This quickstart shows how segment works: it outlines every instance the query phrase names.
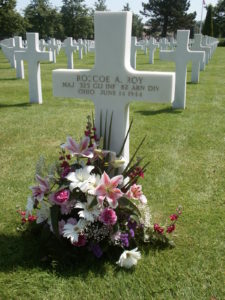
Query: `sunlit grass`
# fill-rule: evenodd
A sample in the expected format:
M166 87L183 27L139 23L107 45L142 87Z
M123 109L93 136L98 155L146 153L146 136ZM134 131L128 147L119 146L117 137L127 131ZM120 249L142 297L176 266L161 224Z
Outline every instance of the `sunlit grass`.
M90 258L85 261L78 260L76 264L69 267L60 265L60 261L46 268L40 260L41 250L36 237L23 237L15 230L20 222L16 212L16 205L24 207L29 191L28 187L33 183L36 162L42 153L48 161L52 161L58 157L58 145L64 141L68 134L78 138L83 132L87 115L93 111L94 107L91 101L52 98L52 70L58 68L66 68L66 60L63 52L58 56L56 65L47 63L41 64L43 97L43 105L29 105L28 96L27 67L25 80L15 80L15 70L10 69L8 62L0 51L0 196L0 299L158 299L223 299L225 294L224 276L225 264L224 258L225 178L225 48L218 48L212 60L200 77L200 84L187 84L187 109L183 111L173 111L169 105L163 105L140 103L131 103L130 115L134 120L130 141L132 153L143 136L147 134L147 140L141 151L151 163L142 184L151 208L154 221L163 222L179 203L183 206L183 214L178 224L174 239L177 246L173 249L152 249L143 254L142 259L134 271L119 270L111 260L103 259L99 261ZM149 65L147 56L139 51L137 62L137 70L149 70L174 71L174 64L160 61L157 53L154 65ZM94 61L94 54L89 54L80 62L76 53L74 60L75 68L92 68ZM192 70L188 65L188 82Z

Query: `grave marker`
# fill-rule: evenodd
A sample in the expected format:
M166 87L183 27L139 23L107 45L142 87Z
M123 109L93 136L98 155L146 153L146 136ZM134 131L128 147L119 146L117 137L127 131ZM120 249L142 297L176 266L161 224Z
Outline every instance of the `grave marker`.
M20 58L15 56L16 62L16 77L20 79L24 79L24 64L23 59ZM22 37L16 36L15 38L14 36L15 42L15 46L14 51L19 51L24 49L23 44Z
M29 92L30 102L33 103L37 103L41 104L42 102L41 76L40 63L40 61L52 61L52 53L50 52L41 52L39 49L39 34L37 33L26 33L27 41L27 48L23 50L20 51L16 51L15 54L16 58L21 60L26 60L28 63L29 86Z
M102 124L105 124L106 111L109 119L113 112L113 117L110 150L114 151L118 153L126 135L129 125L129 104L132 100L162 103L173 102L175 74L166 72L151 72L137 71L131 68L130 61L131 38L132 16L132 12L95 12L95 46L96 50L95 65L92 70L53 70L53 92L55 97L66 97L93 100L95 107L95 116L97 131L98 135L100 131L100 116L102 112ZM129 138L125 145L123 153L126 162L129 162Z
M79 59L82 60L83 58L83 51L84 45L82 39L80 39L78 40L79 54Z
M161 38L159 44L160 50L167 50L169 46L168 40L166 38L162 38L162 40Z
M154 38L152 37L151 37L148 43L149 53L149 64L154 64L154 55L156 50L159 46L158 42L157 44Z
M137 50L140 49L141 51L142 47L141 45L137 45L137 39L136 37L132 37L131 42L131 65L135 70L136 68L136 62Z
M174 49L176 46L176 40L175 42L174 37L171 37L169 41L170 46L171 50L175 50Z
M57 46L55 38L51 38L51 39L48 43L47 47L52 54L52 60L55 64L56 62L56 52L58 48L58 44Z
M73 44L73 40L72 37L68 37L64 42L64 43L63 47L67 57L67 63L68 69L73 69L74 66L73 61L73 52L77 50L77 46Z
M45 49L47 45L44 39L42 39L39 41L39 45L40 51L44 51L47 49Z
M212 55L212 45L211 47L208 43L208 37L206 36L202 36L202 46L207 47L211 48L210 49L209 56L209 61L211 59Z
M10 38L7 42L10 46L9 46L2 44L2 50L5 56L6 56L10 63L11 67L15 69L16 67L16 61L14 52L15 44L15 40L14 38Z
M205 70L205 65L208 64L209 60L210 52L210 47L204 46L202 46L202 34L195 34L194 37L194 42L192 46L192 50L197 51L203 51L205 52L205 56L204 60L201 61L200 66L200 71Z
M188 30L177 30L177 46L175 50L160 51L160 59L168 61L174 61L176 66L176 74L175 95L175 99L173 103L173 108L185 109L186 103L186 85L187 69L187 65L189 61L195 62L201 59L203 53L199 52L190 51L188 48L188 44L190 31Z

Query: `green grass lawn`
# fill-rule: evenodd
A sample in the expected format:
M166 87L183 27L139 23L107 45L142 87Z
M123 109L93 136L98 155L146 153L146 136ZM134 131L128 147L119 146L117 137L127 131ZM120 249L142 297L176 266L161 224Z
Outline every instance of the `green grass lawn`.
M186 111L173 111L169 105L138 103L131 103L130 114L134 120L134 124L130 139L132 153L143 136L147 134L147 140L141 151L151 163L142 184L149 203L154 221L163 223L180 203L183 207L183 214L179 221L174 237L176 247L172 249L152 248L148 251L142 251L142 259L133 271L120 270L110 259L104 258L98 261L91 258L79 259L67 267L56 261L49 267L41 261L41 248L38 242L38 237L20 234L17 230L20 220L16 212L17 206L25 207L27 197L30 193L28 187L34 183L35 165L42 153L49 162L58 158L58 145L65 141L67 134L78 138L83 132L87 115L93 111L94 107L91 101L52 98L52 70L58 68L66 68L66 59L62 50L56 64L41 64L43 99L43 105L29 105L28 93L27 66L25 70L26 80L17 80L15 70L11 69L1 51L0 54L0 208L0 299L109 299L214 299L219 300L225 297L225 175L225 48L218 48L205 71L200 73L200 84L190 84L191 69L188 65L187 106ZM157 53L154 65L148 65L148 56L139 51L137 61L137 70L154 70L173 71L175 66L171 63L160 61ZM75 68L92 68L94 61L94 54L89 54L80 62L75 54Z

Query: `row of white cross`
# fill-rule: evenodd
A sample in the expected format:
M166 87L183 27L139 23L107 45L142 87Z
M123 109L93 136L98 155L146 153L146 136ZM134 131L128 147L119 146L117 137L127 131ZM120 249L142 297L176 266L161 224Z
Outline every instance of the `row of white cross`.
M16 77L19 79L24 79L24 60L28 62L29 86L29 95L30 103L37 103L42 104L43 100L42 99L41 76L40 69L40 62L43 61L52 62L56 63L56 54L60 54L59 53L61 46L60 42L53 38L47 44L42 38L39 42L39 33L27 33L26 49L23 44L22 38L17 36L11 39L8 39L2 42L1 45L3 52L10 62L12 68L16 68ZM69 54L68 48L64 47L67 49L66 54L68 54L68 67L73 69L73 56L71 60ZM82 45L85 45L81 39L79 43L82 46L75 46L79 48L77 49L86 48ZM44 52L45 48L48 48L49 52L45 51ZM70 39L69 37L66 41Z
M213 51L211 47L206 44L203 49L199 38L192 49L196 51L190 51L188 47L189 31L182 30L177 32L177 47L173 50L164 50L160 51L160 58L166 60L174 61L176 65L176 74L171 72L151 72L137 71L131 67L131 36L132 16L132 12L122 12L118 13L108 12L96 12L95 17L95 64L92 70L72 70L53 70L53 94L57 97L66 97L93 100L95 107L95 113L96 125L98 133L100 128L100 114L103 117L102 124L105 124L105 118L113 113L114 117L111 136L111 145L110 149L118 153L124 140L129 124L129 103L132 101L143 101L161 103L172 103L174 108L185 108L186 96L186 75L187 63L190 61L204 69L205 55L211 56ZM53 60L51 52L40 52L39 47L38 33L27 33L27 48L14 53L17 61L27 60L28 64L30 83L30 101L42 103L40 73L40 61L49 61ZM129 141L127 140L124 148L123 155L127 162L129 159ZM70 38L66 42L72 48L73 44ZM149 47L155 43L152 38L149 42ZM136 45L136 41L134 38L132 44ZM209 52L205 48L210 48Z

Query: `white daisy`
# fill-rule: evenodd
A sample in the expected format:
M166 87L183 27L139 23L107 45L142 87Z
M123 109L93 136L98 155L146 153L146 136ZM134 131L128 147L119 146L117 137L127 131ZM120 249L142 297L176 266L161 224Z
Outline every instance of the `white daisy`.
M118 262L117 263L120 267L129 268L130 268L134 265L136 265L138 260L141 259L141 254L138 250L137 252L137 248L134 249L129 251L127 251L127 250L122 253L120 257Z
M78 242L79 236L79 235L83 230L87 224L87 221L83 219L80 219L77 224L73 225L75 224L68 223L64 225L62 232L64 237L70 239L71 243L73 243Z
M86 193L89 187L89 183L88 181L91 176L90 173L94 168L93 166L86 166L83 168L77 169L75 172L71 172L66 176L66 180L67 179L71 182L69 187L72 192L75 188L79 188L82 192Z
M87 202L78 202L75 206L75 208L79 208L82 209L82 210L78 212L80 218L83 218L88 221L93 222L96 220L100 213L100 210L98 206L97 205L93 206L92 207L92 202L94 198L93 196L89 196L88 194L87 198Z

